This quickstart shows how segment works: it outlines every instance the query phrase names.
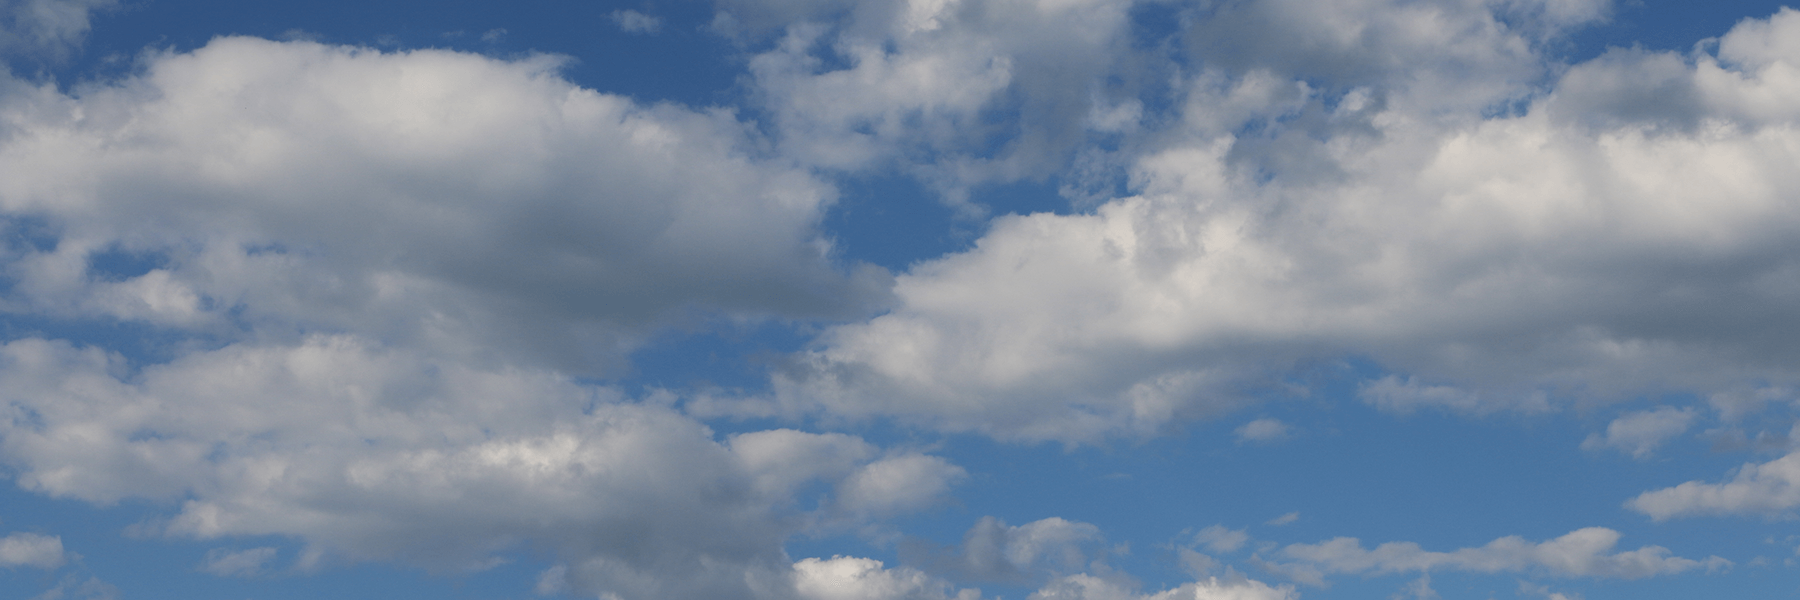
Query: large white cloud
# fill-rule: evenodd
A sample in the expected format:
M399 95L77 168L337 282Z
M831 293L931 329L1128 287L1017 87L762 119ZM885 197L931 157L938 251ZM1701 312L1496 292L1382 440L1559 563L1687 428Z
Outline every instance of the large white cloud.
M295 336L307 331L353 331L448 354L552 366L574 373L607 373L656 324L717 313L733 318L852 316L881 300L886 276L870 267L849 275L832 266L830 244L814 227L834 190L757 148L759 143L728 111L649 106L577 87L556 75L559 59L542 56L511 61L433 50L392 53L308 43L222 37L193 52L147 57L142 73L113 83L81 86L68 96L44 87L10 95L0 116L0 204L15 235L50 239L10 249L4 272L13 281L7 309L66 318L124 319L218 336L245 329L259 336ZM146 272L106 272L103 258L125 255L155 268Z
M1509 30L1490 5L1467 3L1353 12L1349 1L1323 7L1346 15L1330 27L1385 31L1397 17L1477 23L1476 34L1401 43L1368 33L1369 47L1295 47L1309 60L1344 51L1399 61L1341 70L1341 82L1301 81L1302 63L1245 63L1241 71L1207 70L1188 78L1180 122L1145 136L1132 168L1133 196L1110 201L1090 214L1003 216L971 250L915 266L896 281L897 309L870 322L837 327L776 375L773 402L754 409L891 417L952 431L980 431L1007 439L1081 441L1121 433L1151 433L1179 420L1233 409L1302 361L1365 357L1395 374L1363 384L1364 399L1391 410L1438 408L1470 412L1553 410L1570 402L1603 402L1649 391L1711 393L1800 380L1790 307L1800 295L1800 218L1791 201L1800 190L1800 111L1792 101L1800 57L1788 41L1800 33L1800 11L1744 22L1718 41L1716 54L1683 55L1624 49L1570 68L1547 88L1528 84L1555 72L1555 65L1532 49L1531 32ZM1257 35L1311 24L1314 14L1245 2L1232 10L1259 11ZM1464 54L1486 58L1416 73L1381 66ZM1503 90L1479 91L1459 78L1488 78L1515 83ZM1435 92L1443 85L1481 95L1464 103ZM1439 42L1477 45L1446 54Z
M941 459L908 452L885 454L854 437L786 431L744 433L722 443L706 427L655 402L629 402L612 389L584 386L553 372L515 368L490 369L425 359L417 352L386 348L352 336L315 336L295 346L229 346L130 372L117 355L54 341L23 339L0 346L0 386L8 390L0 426L0 456L27 490L103 504L133 497L180 503L179 513L139 527L145 532L206 539L248 535L287 535L306 543L303 554L283 561L303 569L340 560L398 561L449 570L485 569L504 552L533 548L557 558L556 586L629 598L786 598L795 579L782 542L818 521L797 495L813 484L834 485L856 511L832 519L884 517L934 501L962 471ZM273 549L210 557L205 569L227 575L273 567ZM913 491L893 502L854 496L869 477L884 486Z

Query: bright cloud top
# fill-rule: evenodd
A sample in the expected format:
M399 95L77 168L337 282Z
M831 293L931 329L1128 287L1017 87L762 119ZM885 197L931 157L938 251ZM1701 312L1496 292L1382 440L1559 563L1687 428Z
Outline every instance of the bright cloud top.
M1800 390L1794 308L1800 289L1800 11L1747 20L1688 54L1621 48L1569 65L1551 51L1614 10L1603 0L1262 0L1184 5L1108 0L721 1L704 27L622 7L594 26L647 43L703 31L735 52L733 94L713 108L648 102L577 85L564 56L354 46L229 36L193 48L146 51L127 74L63 85L11 71L0 84L0 317L0 463L23 491L103 507L164 506L131 533L205 541L210 549L191 569L241 579L367 560L476 574L531 551L538 593L635 599L980 600L977 584L1024 589L1035 600L1293 600L1328 576L1469 573L1628 580L1723 569L1733 561L1650 545L1618 551L1619 530L1590 526L1544 542L1506 534L1483 546L1432 552L1413 542L1272 543L1220 525L1162 546L1186 578L1148 587L1108 562L1131 553L1104 525L1044 514L1003 518L959 506L958 487L991 478L943 451L961 434L1075 450L1159 436L1272 399L1318 393L1290 376L1322 361L1373 364L1345 389L1373 413L1543 416L1648 397L1705 397L1726 427L1749 426ZM919 182L973 238L969 248L919 261L897 274L848 258L828 224L845 183L887 176ZM631 379L633 354L669 331L727 333L772 323L804 340L768 357L764 389L670 389ZM1640 494L1624 506L1655 521L1702 515L1784 516L1800 503L1800 453ZM0 53L49 64L80 44L103 0L0 4ZM1646 465L1712 416L1696 407L1661 406L1623 412L1576 447L1622 453ZM1223 434L1241 457L1335 434L1283 415L1254 418ZM57 534L19 531L0 539L0 566L57 571L82 562ZM994 216L982 190L1041 184L1059 189L1065 211ZM851 555L789 556L797 539L853 539L900 562ZM947 506L963 539L934 545L899 530ZM67 575L45 597L116 594L103 580ZM1311 508L1262 523L1289 532L1316 524ZM1436 596L1424 575L1406 593ZM1279 579L1251 580L1232 561ZM702 372L698 351L676 362Z

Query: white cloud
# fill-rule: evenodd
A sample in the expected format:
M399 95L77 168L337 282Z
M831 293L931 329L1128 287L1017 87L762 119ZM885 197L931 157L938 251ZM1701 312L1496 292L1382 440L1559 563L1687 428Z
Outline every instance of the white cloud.
M792 578L782 543L808 522L795 495L815 481L839 493L821 500L838 520L894 516L935 501L963 471L937 457L908 452L884 456L864 442L847 436L786 431L746 433L720 444L706 427L657 403L632 403L612 389L580 385L554 372L428 360L417 352L387 348L351 336L318 336L296 346L229 346L129 372L117 355L29 338L0 345L0 386L9 390L0 424L0 455L26 490L103 504L134 498L181 502L179 513L139 528L198 539L268 535L292 536L306 545L298 566L305 569L323 557L406 562L439 569L478 570L493 565L495 553L527 545L551 554L563 567L543 585L634 599L781 597ZM242 575L272 559L272 551L210 555L204 571Z
M1430 586L1430 575L1426 574L1411 582L1398 594L1391 596L1392 600L1405 600L1409 597L1413 600L1438 600L1442 597Z
M775 116L783 152L811 165L856 172L893 170L918 177L955 204L966 202L970 185L1041 178L1070 163L1076 146L1091 137L1130 129L1139 116L1131 89L1150 75L1130 56L1128 2L1116 0L997 2L974 0L905 0L846 4L835 2L724 2L721 9L732 18L762 30L786 26L749 66L761 99ZM985 209L963 203L968 215Z
M1583 449L1613 448L1639 459L1647 457L1661 444L1687 431L1697 413L1690 408L1661 407L1653 411L1634 412L1620 417L1609 424L1604 435L1596 433L1585 439L1581 445Z
M1140 594L1119 582L1084 574L1065 577L1033 593L1029 600L1296 600L1301 596L1291 585L1271 586L1259 581L1247 579L1230 572L1224 581L1216 577L1186 584L1154 594Z
M53 57L63 56L82 41L89 29L92 13L117 6L116 0L12 0L0 4L0 53L46 54Z
M1800 11L1747 22L1721 38L1717 57L1626 50L1570 68L1558 79L1528 32L1509 30L1488 4L1343 1L1286 11L1282 2L1231 4L1189 37L1214 66L1240 60L1240 69L1204 71L1184 80L1180 119L1132 148L1131 195L1082 214L1001 217L970 250L916 265L896 280L897 307L872 321L836 327L774 375L775 404L790 413L891 418L940 430L981 432L1001 439L1085 442L1110 436L1159 434L1175 422L1221 414L1248 405L1298 363L1356 356L1388 371L1362 386L1363 399L1389 410L1440 408L1477 415L1503 411L1540 412L1664 392L1707 394L1754 385L1780 387L1800 383L1791 322L1778 318L1800 293L1800 224L1786 199L1800 192L1800 113L1779 99L1799 58L1784 40L1800 33Z
M1696 560L1672 556L1667 549L1659 546L1646 546L1633 551L1612 552L1620 536L1618 532L1605 528L1591 527L1575 531L1558 538L1536 543L1514 536L1497 539L1484 546L1447 552L1425 551L1417 544L1409 542L1384 543L1372 550L1366 549L1355 538L1338 538L1318 544L1294 544L1283 548L1280 554L1326 573L1371 574L1457 570L1488 573L1542 571L1558 576L1636 579L1703 568L1710 570L1730 565L1729 561L1718 557Z
M1266 522L1267 525L1276 526L1283 526L1291 524L1299 520L1300 516L1299 512L1290 512L1277 517Z
M838 556L831 559L808 558L794 564L796 592L801 600L980 600L980 590L970 589L956 590L946 582L933 578L918 570L905 567L885 569L881 561L870 559Z
M1278 419L1270 418L1262 418L1250 422L1234 430L1240 441L1257 442L1271 442L1284 439L1291 434L1291 427Z
M62 566L66 561L64 550L60 537L20 532L10 534L0 539L0 567L30 566L45 569L54 569Z
M1628 508L1648 515L1658 521L1679 517L1702 515L1778 515L1800 505L1800 453L1793 453L1766 463L1742 465L1728 481L1722 483L1686 482L1674 487L1645 492L1625 503Z
M1104 537L1095 525L1052 517L1013 527L990 515L981 519L966 533L960 546L938 554L923 555L910 559L928 570L961 579L1017 583L1039 581L1048 576L1080 572L1088 567L1091 560L1099 558L1100 551L1093 547L1105 541Z
M814 227L835 192L812 176L759 151L751 133L727 111L696 112L669 105L648 107L574 86L555 74L561 59L543 56L507 61L437 50L390 53L309 43L222 37L193 52L150 55L140 75L62 95L49 87L8 97L14 106L0 117L0 207L13 219L39 219L56 239L48 249L13 251L4 272L16 282L5 309L66 318L123 319L213 336L289 336L310 331L349 331L451 355L559 368L570 373L609 374L653 328L704 313L735 319L845 317L870 309L884 295L885 275L870 267L847 276L831 263L831 245ZM147 256L155 269L115 277L96 271L91 259L108 251Z
M621 29L627 32L654 34L660 32L663 23L660 18L637 11L626 9L613 11L609 16Z
M222 577L250 577L263 573L268 563L276 557L278 550L272 547L260 547L241 551L233 551L220 548L208 551L199 567L201 571Z
M1197 533L1194 539L1195 543L1203 545L1209 550L1218 553L1230 553L1241 549L1251 538L1245 530L1232 530L1219 525L1214 525L1206 528ZM1298 519L1298 513L1289 513L1270 522L1270 524L1283 525L1290 523Z

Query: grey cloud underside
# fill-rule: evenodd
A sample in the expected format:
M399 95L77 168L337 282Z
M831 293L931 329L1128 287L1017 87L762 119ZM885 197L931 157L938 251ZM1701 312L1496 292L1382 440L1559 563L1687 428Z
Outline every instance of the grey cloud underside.
M1102 536L1096 526L1053 518L1014 527L990 518L920 569L853 557L789 558L782 544L796 533L842 533L937 505L967 472L943 458L838 434L779 429L719 438L700 418L746 413L837 420L873 418L1013 440L1080 443L1145 434L1252 404L1297 364L1361 357L1389 372L1360 386L1362 399L1386 410L1535 411L1669 392L1709 393L1736 420L1793 397L1800 274L1800 131L1800 12L1745 22L1700 54L1616 50L1585 64L1558 65L1543 49L1562 32L1605 16L1605 2L1226 2L1179 8L1183 31L1146 46L1126 1L723 2L715 29L744 43L752 99L770 122L751 125L730 110L646 105L569 84L551 56L505 60L445 51L378 50L224 37L192 52L146 55L140 74L66 91L9 77L0 84L0 204L9 234L0 309L21 317L136 325L181 340L162 363L62 340L14 339L0 347L0 458L27 490L99 504L146 498L180 505L147 532L210 539L274 534L302 541L299 557L253 550L212 555L204 567L223 576L367 559L467 571L525 547L554 557L538 589L636 598L978 599L951 580L1027 581L1042 599L1290 599L1299 593L1229 572L1155 593L1080 570ZM978 217L980 184L1052 177L1085 212L998 217L973 249L918 264L899 276L839 260L819 222L836 194L827 177L888 172L917 176ZM637 397L575 377L617 374L645 337L688 320L833 322L810 349L776 362L765 396ZM1717 566L1652 547L1614 553L1618 532L1591 527L1545 543L1512 538L1448 553L1344 540L1287 547L1277 559L1324 574L1457 569L1634 578ZM1746 467L1724 483L1692 482L1638 496L1628 507L1659 519L1701 514L1782 514L1798 505L1792 456ZM1653 411L1622 418L1592 445L1645 456L1697 416ZM73 10L9 29L5 43L68 44L84 31L89 3L6 3ZM0 540L0 562L49 567L64 559L57 537L15 533ZM1195 541L1211 552L1235 552L1248 538L1222 527ZM1288 429L1272 419L1242 436L1273 441ZM112 273L106 256L135 257L145 268Z
M738 319L851 317L880 303L886 275L869 266L847 274L831 264L831 246L813 227L835 192L805 172L759 156L753 139L727 111L697 112L670 106L649 107L575 87L555 76L556 58L542 57L511 63L441 51L394 53L226 37L190 54L152 57L143 75L67 97L47 90L11 97L0 196L15 225L36 218L61 238L49 250L14 249L6 269L15 282L11 309L75 318L121 318L215 334L244 323L256 335L291 336L309 331L347 331L494 360L550 365L572 373L611 373L642 336L674 320L718 313ZM160 268L122 281L106 281L87 270L91 256L109 251L161 257Z

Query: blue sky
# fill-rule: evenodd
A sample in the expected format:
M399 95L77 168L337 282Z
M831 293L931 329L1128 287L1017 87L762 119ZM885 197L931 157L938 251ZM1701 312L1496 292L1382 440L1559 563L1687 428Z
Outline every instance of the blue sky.
M1799 594L1800 335L1800 13L1769 2L1660 3L1593 0L879 1L241 3L194 1L32 0L0 2L0 445L0 595L41 600L319 598L917 600L1623 599L1784 596Z

